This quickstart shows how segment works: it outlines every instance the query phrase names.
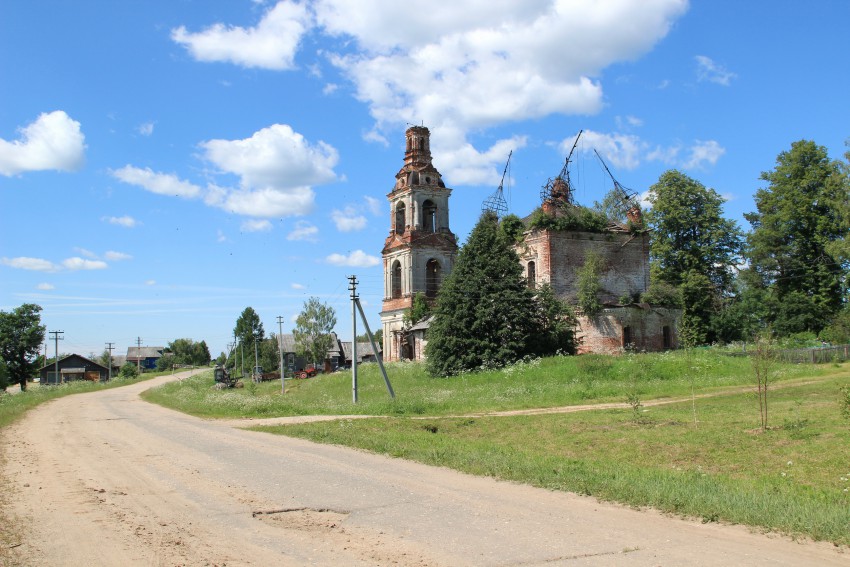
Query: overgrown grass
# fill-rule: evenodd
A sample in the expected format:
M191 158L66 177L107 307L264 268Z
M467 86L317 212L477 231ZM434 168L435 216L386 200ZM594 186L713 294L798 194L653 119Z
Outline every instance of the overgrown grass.
M826 375L814 383L802 383L775 390L770 397L773 426L763 433L759 426L758 402L751 393L737 393L697 400L698 423L693 424L691 402L644 408L639 420L631 409L531 416L415 419L403 418L348 420L256 429L330 443L345 445L430 464L556 490L565 490L640 507L646 506L711 522L731 522L850 546L850 422L841 415L840 387L848 385L848 366L821 370ZM818 370L808 365L797 372Z
M640 399L690 396L692 384L697 393L709 393L728 387L748 385L752 379L748 358L722 355L712 351L697 351L690 354L674 352L616 357L593 355L529 360L504 369L483 371L449 378L430 378L419 363L387 364L388 373L397 397L395 401L390 400L376 364L361 365L359 375L359 403L352 403L351 373L339 372L303 381L287 380L287 394L281 395L279 381L259 384L253 391L249 388L222 391L214 390L211 372L144 392L144 399L194 415L218 418L261 417L320 414L329 415L449 415L606 402L625 402L629 394ZM779 381L826 372L820 367L784 365L779 367Z

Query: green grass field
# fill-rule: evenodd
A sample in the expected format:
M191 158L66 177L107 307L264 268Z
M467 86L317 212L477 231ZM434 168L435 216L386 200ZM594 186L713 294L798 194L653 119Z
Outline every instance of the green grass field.
M770 398L769 429L761 431L749 360L708 350L645 355L560 357L526 362L504 370L480 372L447 379L429 378L418 364L387 365L398 399L391 401L375 365L361 366L359 404L351 403L351 373L336 373L305 381L289 381L286 394L281 396L279 381L228 391L215 391L209 374L160 387L143 394L149 400L204 417L262 417L315 414L384 416L374 419L345 420L256 429L323 442L344 445L439 466L557 490L565 490L640 507L647 506L709 522L729 522L850 546L850 420L842 416L840 387L850 385L850 365L776 365ZM478 416L489 412L612 402L634 402L624 409L538 415ZM641 405L660 398L682 400L663 406Z

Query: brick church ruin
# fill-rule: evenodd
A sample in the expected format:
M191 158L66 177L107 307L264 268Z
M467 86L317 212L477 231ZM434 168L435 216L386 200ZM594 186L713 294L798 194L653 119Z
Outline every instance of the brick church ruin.
M572 227L558 220L575 212L566 164L564 170L545 185L541 194L542 208L524 219L524 232L515 247L530 288L548 283L558 297L577 307L578 273L592 255L600 267L598 274L600 311L591 316L578 312L578 353L617 353L629 348L651 352L677 347L676 329L681 314L679 310L639 303L640 296L649 286L649 233L642 228L639 206L629 209L629 225L613 222L594 230ZM388 361L423 359L428 323L405 326L404 314L412 306L415 295L422 292L429 301L436 298L443 278L451 272L458 249L457 239L449 227L449 197L451 192L432 162L429 130L421 125L406 130L406 147L403 166L396 175L395 185L387 197L390 203L390 231L382 251L384 274L384 297L381 315L384 359Z

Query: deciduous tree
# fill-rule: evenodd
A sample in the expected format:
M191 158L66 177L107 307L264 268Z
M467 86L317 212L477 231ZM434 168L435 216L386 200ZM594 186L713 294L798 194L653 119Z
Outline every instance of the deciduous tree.
M323 364L329 350L333 345L333 332L336 322L335 309L323 303L318 298L312 297L305 302L301 312L296 319L296 326L293 331L297 355L305 357L315 364Z
M26 389L27 380L33 377L37 368L36 362L45 333L45 326L41 324L40 313L43 308L34 304L24 304L8 312L0 311L0 356L6 364L10 383L19 383L22 391Z
M846 207L849 195L847 179L839 163L830 159L825 148L807 140L792 143L791 150L779 153L774 170L762 173L761 177L769 186L758 190L755 196L756 211L744 215L754 228L748 238L747 255L753 275L754 285L764 289L769 312L768 316L777 334L782 336L805 331L819 332L842 307L845 296L846 261L835 247L847 238L848 226L841 215L842 207Z

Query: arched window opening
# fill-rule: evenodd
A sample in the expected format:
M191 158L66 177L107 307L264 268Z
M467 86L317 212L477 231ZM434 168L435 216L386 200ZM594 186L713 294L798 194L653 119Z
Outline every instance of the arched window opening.
M412 185L418 185L420 177L418 172L412 172L410 175L410 179L409 184Z
M536 266L534 261L529 261L527 267L527 283L528 287L532 289L535 288L536 280Z
M441 281L441 268L439 262L434 259L430 259L426 264L426 297L431 298L436 297Z
M622 345L624 349L630 349L634 347L633 343L632 330L630 326L623 327L623 338L622 336L623 345Z
M404 203L400 202L396 207L395 216L395 232L398 234L403 234L405 231L405 212L406 208Z
M672 339L671 330L669 326L663 326L662 330L663 338L663 349L668 350L672 348Z
M431 200L426 200L422 206L422 229L427 232L437 232L437 209L435 204Z
M395 299L401 298L402 294L402 270L400 262L396 260L393 264L392 269L392 280L391 284L392 292L392 298Z
M425 183L430 185L431 183L431 178L428 176L426 176L425 179Z

